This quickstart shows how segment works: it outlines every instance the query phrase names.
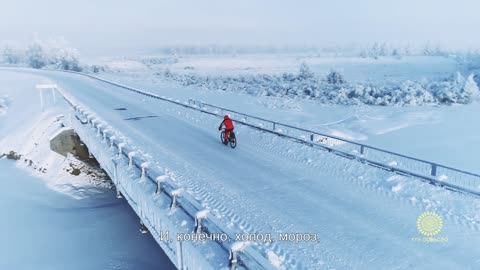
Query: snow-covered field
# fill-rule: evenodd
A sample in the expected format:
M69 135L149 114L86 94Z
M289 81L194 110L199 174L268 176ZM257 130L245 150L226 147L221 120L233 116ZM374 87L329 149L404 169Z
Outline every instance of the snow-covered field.
M39 94L34 84L50 81L42 76L23 74L1 70L0 75L0 155L0 186L0 202L4 220L0 226L0 268L5 269L173 269L172 265L167 257L150 236L139 233L139 219L126 202L117 199L111 183L101 170L72 156L64 157L49 150L48 138L60 127L60 114L65 112L65 107L52 104L51 96L46 92L46 109L43 113L40 106ZM74 168L79 170L79 175L71 174ZM19 160L14 162L8 159Z
M445 78L455 73L458 69L458 65L455 59L436 56L409 56L399 59L391 57L386 57L378 59L355 57L328 57L300 54L256 54L252 55L175 55L151 56L123 59L102 59L103 64L117 71L139 72L152 71L161 71L167 68L172 72L182 74L189 74L235 76L253 74L271 74L296 73L302 63L308 64L314 72L321 76L326 76L332 69L341 71L347 80L353 82L363 82L367 81L378 82L397 82L407 80L416 80Z

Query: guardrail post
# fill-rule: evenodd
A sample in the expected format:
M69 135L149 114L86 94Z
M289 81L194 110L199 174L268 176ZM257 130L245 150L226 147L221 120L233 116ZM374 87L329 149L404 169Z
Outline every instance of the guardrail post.
M118 187L119 184L118 179L117 163L113 158L112 160L113 165L114 169L113 172L114 176L113 179L116 189L116 195L118 199L124 198L123 197Z
M108 130L107 129L103 131L103 136L102 141L105 142L107 137Z
M103 126L103 124L98 124L97 127L97 135L101 135L101 129Z
M172 210L176 208L177 200L177 196L178 196L183 192L183 188L179 188L181 189L174 190L171 192L172 200L170 207Z
M116 138L115 136L111 136L110 139L110 148L113 148L114 146L114 142Z
M120 143L118 146L118 158L121 158L122 153L122 149L125 145L125 143Z
M277 129L276 128L276 123L275 122L271 122L273 123L273 130Z
M249 245L249 242L235 242L230 249L229 258L229 265L231 270L235 270L238 264L238 252L239 252L245 249L246 246Z
M436 176L437 172L437 165L432 163L431 166L431 174L432 176Z
M314 141L314 134L310 134L310 140L313 141Z
M361 145L360 150L360 154L362 154L363 156L364 152L364 145Z
M238 260L237 251L233 249L230 250L229 258L229 262L230 270L235 270L237 266L238 262Z
M166 181L167 177L166 175L161 175L163 176L159 176L156 178L157 186L155 193L156 195L157 193L157 195L161 193L161 183Z
M129 168L131 168L133 164L133 159L136 154L137 153L133 151L128 153L129 162L128 166L129 164Z
M141 164L141 179L144 179L146 174L146 170L149 168L150 164L150 162L145 162Z
M201 221L203 219L208 215L209 211L210 210L207 209L200 211L196 214L195 221L195 233L197 233L197 234L202 232L202 228Z

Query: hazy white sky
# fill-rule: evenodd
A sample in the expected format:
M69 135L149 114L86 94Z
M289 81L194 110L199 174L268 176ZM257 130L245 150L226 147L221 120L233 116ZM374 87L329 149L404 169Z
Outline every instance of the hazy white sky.
M342 45L354 43L361 44L370 43L377 40L398 43L422 44L429 42L451 47L480 48L480 39L475 33L480 24L480 2L475 0L288 0L154 0L79 0L75 1L61 0L0 0L0 40L26 40L37 33L39 37L63 36L73 45L84 51L99 48L121 49L131 47L148 47L178 44L313 45Z

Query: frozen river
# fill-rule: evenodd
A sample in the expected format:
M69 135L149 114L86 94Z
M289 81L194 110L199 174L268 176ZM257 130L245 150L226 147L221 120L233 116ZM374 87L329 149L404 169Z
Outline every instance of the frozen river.
M81 200L77 200L65 195L48 189L43 181L29 174L26 170L17 169L14 162L0 159L0 210L2 217L0 224L0 269L154 269L175 269L158 245L150 235L144 235L139 232L139 219L124 200L118 200L115 196L114 191L108 190Z

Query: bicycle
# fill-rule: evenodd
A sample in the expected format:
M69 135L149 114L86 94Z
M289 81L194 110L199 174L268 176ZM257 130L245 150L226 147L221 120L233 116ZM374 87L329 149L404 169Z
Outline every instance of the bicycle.
M232 131L229 132L228 140L231 147L231 148L235 148L237 144L235 133ZM221 140L225 145L225 140L224 142L225 136L225 129L224 127L221 133Z

